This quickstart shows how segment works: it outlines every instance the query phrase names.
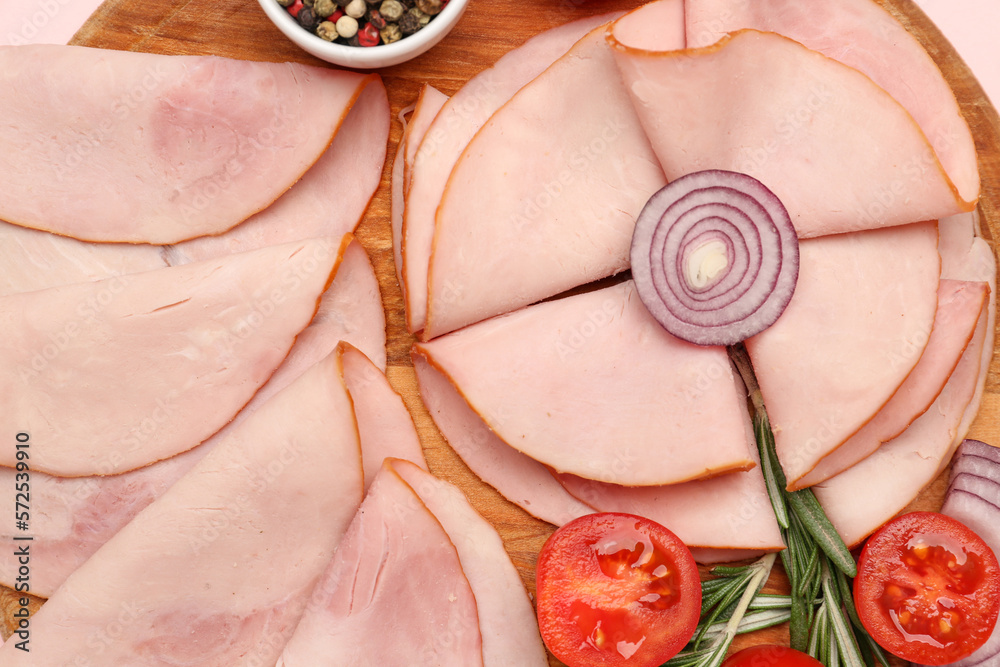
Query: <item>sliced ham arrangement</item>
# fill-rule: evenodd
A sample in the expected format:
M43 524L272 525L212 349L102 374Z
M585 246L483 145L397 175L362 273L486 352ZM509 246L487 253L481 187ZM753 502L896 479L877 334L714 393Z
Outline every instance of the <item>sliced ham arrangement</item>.
M504 539L433 457L410 413L415 399L462 464L527 516L558 526L593 512L627 512L656 520L681 539L701 563L730 562L785 548L756 444L747 386L759 387L789 490L810 488L847 545L858 546L945 470L979 410L994 349L996 262L974 212L980 192L975 143L943 76L917 41L885 10L867 0L759 0L655 0L634 10L580 19L543 31L452 91L425 84L402 112L375 243L357 229L382 181L390 128L389 97L379 76L302 65L58 46L0 47L0 177L0 325L4 330L0 415L8 433L31 434L32 577L19 591L48 599L31 619L31 653L0 643L3 665L121 664L538 666L550 664L525 580L533 565L516 567ZM707 170L753 176L785 209L786 251L797 248L795 289L772 325L729 348L668 333L640 298L642 269L629 273L636 221L652 196L683 176ZM721 213L667 244L698 269L684 302L708 320L729 303L712 285L755 281L766 243L750 237L736 262ZM665 250L645 253L664 270L654 289L668 290L687 270ZM0 554L0 585L18 587L19 561L11 549ZM17 449L0 447L0 486L15 486ZM403 318L387 323L382 290L396 278ZM8 542L23 532L10 516L0 527ZM386 345L395 328L409 348L410 378L405 349Z
M420 338L411 353L424 403L445 439L479 477L532 515L558 525L591 510L631 511L660 519L707 560L782 548L742 418L746 395L734 380L725 349L686 344L657 327L623 278L607 278L628 270L628 249L640 207L665 183L699 170L732 170L755 177L785 204L799 239L799 275L791 301L774 325L744 342L775 433L779 459L791 490L813 486L847 541L855 544L910 502L947 462L978 408L986 372L980 360L992 353L993 256L967 222L980 193L973 138L940 71L901 25L873 2L735 4L722 0L658 0L581 32L572 46L561 43L569 26L539 36L480 76L502 73L504 99L477 108L474 132L433 133L456 99L476 94L475 78L450 98L422 93L399 155L418 156L395 167L394 202L397 275L404 293L408 328ZM874 503L892 451L910 451L920 441L922 467ZM499 66L531 57L542 42L552 49L544 68L525 80ZM732 512L728 527L697 512L710 496L755 527L742 531ZM449 146L448 159L420 159L440 154L441 141ZM599 134L613 126L614 140Z

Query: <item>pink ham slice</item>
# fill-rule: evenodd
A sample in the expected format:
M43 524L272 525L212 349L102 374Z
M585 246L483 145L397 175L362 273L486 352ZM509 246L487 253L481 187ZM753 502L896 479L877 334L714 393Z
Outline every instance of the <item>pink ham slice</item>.
M984 309L976 333L947 384L932 406L898 437L884 444L873 454L842 473L813 487L814 493L846 544L854 546L901 510L928 484L939 474L964 436L961 426L965 412L974 404L978 386L986 379L980 371L985 349L993 336L987 332L988 312Z
M308 170L330 143L367 78L359 74L287 63L262 63L203 56L169 56L68 46L0 47L0 68L5 74L0 140L7 149L0 161L0 180L4 185L0 219L89 241L168 243L226 231L273 202Z
M417 101L413 106L409 122L404 121L403 133L398 144L392 167L391 178L390 224L393 247L393 254L397 280L403 292L404 307L406 303L407 283L404 279L403 259L403 229L406 193L410 182L417 149L428 127L449 97L426 83L421 89ZM409 317L409 309L405 309L405 315ZM405 114L401 112L400 117L402 120Z
M728 473L708 479L663 486L627 487L585 479L572 475L556 475L560 482L570 493L598 511L623 512L645 516L665 526L690 547L729 550L771 551L784 549L780 530L769 500L755 449L752 454L757 466L748 471ZM755 435L746 403L740 406L748 440L752 442Z
M426 323L428 270L435 224L435 213L442 199L449 176L466 147L487 120L523 86L533 80L591 30L611 19L613 14L574 21L544 32L504 55L490 68L470 79L442 108L419 142L414 141L410 148L415 152L413 173L406 179L406 213L401 225L399 245L406 246L399 265L403 267L401 281L406 299L407 328L412 332L420 331ZM415 165L419 154L419 168Z
M627 269L629 248L636 218L650 196L666 183L618 75L602 27L595 29L497 111L469 144L451 174L438 210L428 280L428 315L423 337L428 339Z
M973 420L979 411L993 352L996 317L996 263L992 248L985 240L974 236L974 220L949 220L943 227L941 251L945 279L987 281L991 295L977 325L977 331L945 388L930 409L901 435L850 469L812 488L847 544L857 543L898 512L943 470L954 451L965 437Z
M698 347L672 337L649 315L629 281L599 290L538 304L505 316L489 320L417 346L417 351L446 376L502 441L556 471L623 485L660 485L705 477L754 466L738 406L745 397L738 391L724 347Z
M865 425L889 401L917 363L928 340L937 306L940 259L937 250L937 224L918 223L911 225L810 239L800 244L800 270L796 290L786 310L772 327L745 341L774 430L778 457L788 479L798 479Z
M366 79L366 83L329 148L303 178L265 210L225 233L168 246L91 243L0 222L0 296L150 270L252 250L291 241L324 236L339 238L357 226L380 180L388 130L388 107L384 87L378 79ZM342 187L344 173L351 173L350 188Z
M902 25L878 4L869 0L843 0L834 4L818 0L770 0L734 3L729 0L689 0L686 4L688 48L709 46L734 30L748 28L778 33L864 73L885 90L910 113L932 145L934 151L964 202L975 202L979 193L979 179L974 141L949 85L928 53ZM919 178L935 166L929 152L919 161L904 164L906 178Z
M190 449L216 432L240 410L285 358L297 334L309 325L339 257L339 239L315 239L183 266L9 296L0 300L0 317L5 333L3 366L18 371L8 375L0 412L9 428L30 433L38 445L32 450L32 469L67 476L120 473ZM14 465L12 453L0 456L0 464Z
M185 263L315 237L341 237L356 230L379 184L385 159L390 115L386 90L379 77L366 77L361 82L331 145L301 179L272 204L224 234L194 239L169 247L167 251L171 264Z
M416 346L411 356L418 380L420 395L436 425L450 446L479 478L496 489L499 493L534 517L558 526L595 510L570 495L556 480L545 466L503 442L468 404L448 378L444 376Z
M238 664L274 664L300 616L308 597L361 502L362 482L359 444L350 402L331 357L316 366L262 407L153 504L145 509L70 577L31 620L31 653L21 652L8 645L0 649L0 663L41 667L87 662L91 664L198 664L207 667L228 667Z
M497 531L476 511L458 488L421 470L415 465L406 461L393 461L392 466L440 522L454 544L476 601L482 639L483 662L486 667L544 667L549 664L535 618L534 610L518 573L511 560Z
M409 461L426 470L427 466L419 439L411 417L400 395L396 393L383 373L361 352L352 346L341 343L338 347L338 355L344 382L354 402L354 408L362 443L362 458L365 477L365 490L369 488L384 459L393 458Z
M923 353L910 374L885 406L863 427L835 450L819 461L815 468L797 480L790 480L789 486L793 489L805 488L829 478L847 469L873 452L882 444L897 436L915 419L925 412L935 400L952 373L975 331L976 325L989 297L989 286L983 282L941 280L938 297L938 308L931 333Z
M918 125L900 104L863 74L779 34L742 30L702 49L679 49L675 42L655 51L642 47L649 35L632 29L649 9L645 6L613 26L611 40L617 62L640 119L669 180L702 169L728 169L753 175L777 194L787 208L800 238L903 224L942 217L971 209L975 204L960 197Z
M337 551L313 591L307 610L281 654L276 667L331 667L345 665L388 665L421 664L463 667L484 665L476 602L455 547L443 527L406 482L388 464L382 466Z
M66 578L142 509L162 494L261 405L335 350L338 341L347 341L369 359L385 359L384 314L374 271L362 246L348 237L343 245L345 249L333 283L323 296L317 316L298 337L289 354L268 381L229 424L203 444L186 452L138 469L116 475L67 478L32 472L32 501L33 569L29 592L48 598ZM369 406L369 400L381 400L377 379L366 371L355 387L355 412L382 412L383 406ZM0 583L14 588L18 565L14 552L0 552ZM15 484L15 469L0 467L0 484ZM6 540L20 533L10 521L0 532ZM353 376L349 375L344 382L352 382Z

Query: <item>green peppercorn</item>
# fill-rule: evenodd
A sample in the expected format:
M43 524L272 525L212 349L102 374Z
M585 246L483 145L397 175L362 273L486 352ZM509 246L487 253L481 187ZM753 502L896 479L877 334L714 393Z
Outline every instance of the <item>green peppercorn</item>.
M311 9L313 8L314 2L316 0L302 0L304 6Z
M429 16L437 15L443 7L442 0L416 0L416 6L420 11Z
M430 19L429 15L423 12L417 7L414 7L408 10L408 14L415 16L417 18L419 26L418 29L425 27L429 23Z
M383 0L379 10L381 14L387 22L394 23L400 20L404 14L405 10L402 4L397 0Z
M305 29L311 32L314 32L320 21L319 20L314 13L313 10L307 7L303 7L299 12L296 18L301 26Z
M417 32L420 28L420 22L418 17L411 13L407 12L399 20L397 24L402 34L405 36L411 35Z
M336 11L337 6L334 0L314 0L313 11L317 17L325 19L331 15Z
M276 0L279 5L286 8L294 4L294 0Z
M316 34L321 38L327 41L333 41L337 39L339 35L337 31L335 23L328 21L323 21L316 27Z
M386 44L392 43L400 40L403 36L398 25L394 23L386 24L386 27L379 32L383 43Z

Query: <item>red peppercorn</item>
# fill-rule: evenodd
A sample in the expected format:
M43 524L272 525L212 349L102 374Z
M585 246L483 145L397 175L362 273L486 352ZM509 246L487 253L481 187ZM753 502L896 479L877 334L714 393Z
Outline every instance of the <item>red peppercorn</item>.
M287 7L287 10L292 16L297 18L300 11L304 6L303 1L301 0L294 0L293 4Z
M361 46L368 47L379 45L380 35L378 29L369 22L358 34L358 40Z
M332 15L325 20L335 23L340 17L344 16L344 11L338 8ZM297 2L302 0L296 0Z

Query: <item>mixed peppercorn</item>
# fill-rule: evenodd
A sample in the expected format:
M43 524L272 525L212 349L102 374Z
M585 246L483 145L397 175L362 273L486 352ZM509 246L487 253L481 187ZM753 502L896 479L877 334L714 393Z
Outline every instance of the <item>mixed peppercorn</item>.
M328 41L357 46L368 47L391 43L416 32L422 28L448 4L449 0L276 0L294 17L303 28Z

